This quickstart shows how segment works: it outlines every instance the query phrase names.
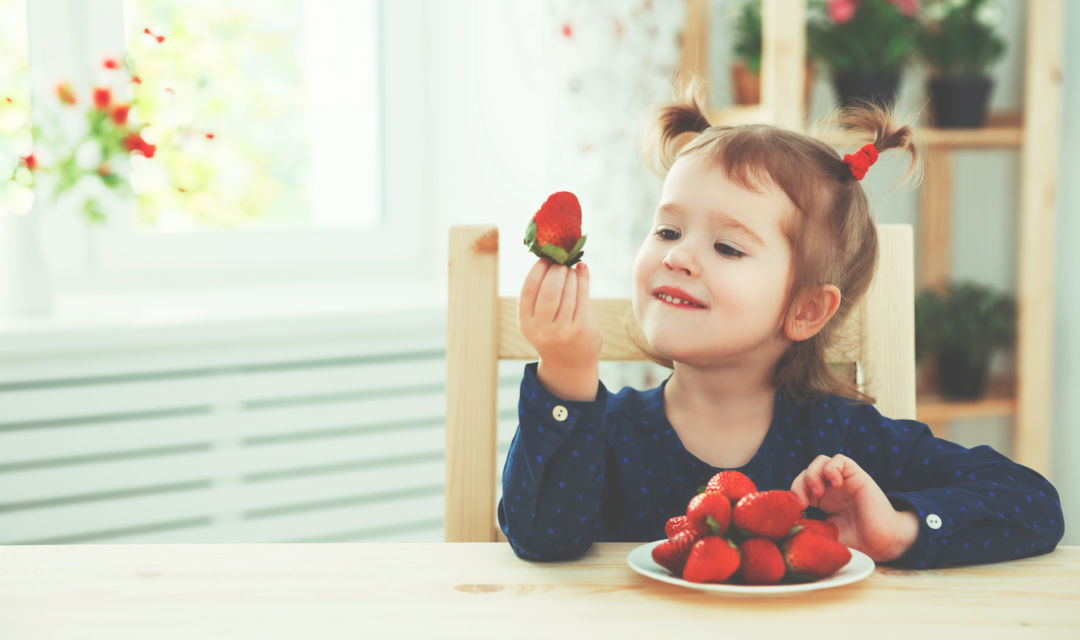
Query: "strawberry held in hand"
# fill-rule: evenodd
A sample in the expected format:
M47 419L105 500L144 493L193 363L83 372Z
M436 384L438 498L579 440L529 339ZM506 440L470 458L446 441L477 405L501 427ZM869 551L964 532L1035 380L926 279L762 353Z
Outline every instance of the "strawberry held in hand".
M533 217L527 229L524 244L537 256L561 265L572 266L581 259L586 238L581 233L581 208L577 198L572 192L560 191L550 195Z

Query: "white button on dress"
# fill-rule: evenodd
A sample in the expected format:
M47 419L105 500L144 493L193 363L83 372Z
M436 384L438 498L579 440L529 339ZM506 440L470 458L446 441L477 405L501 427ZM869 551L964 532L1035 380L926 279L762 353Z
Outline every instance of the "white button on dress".
M931 514L926 517L926 523L928 527L935 530L939 529L942 525L942 521L940 517L936 514Z
M553 409L552 413L554 420L561 422L566 420L568 416L568 410L562 405L556 405Z

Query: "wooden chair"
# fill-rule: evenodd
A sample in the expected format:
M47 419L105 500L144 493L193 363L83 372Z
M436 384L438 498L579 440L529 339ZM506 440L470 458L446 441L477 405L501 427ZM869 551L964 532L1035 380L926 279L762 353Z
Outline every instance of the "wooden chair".
M496 521L496 408L498 360L536 360L539 356L517 328L516 297L498 297L498 229L494 226L459 226L450 229L447 346L447 381L445 519L445 540L449 542L489 542L504 539ZM859 386L876 397L878 410L893 418L915 418L915 404L913 232L910 225L879 225L879 265L869 292L842 328L839 343L847 346L830 352L831 362L851 364ZM593 312L604 334L602 360L645 360L644 356L629 337L630 299L592 299ZM638 330L632 320L630 330Z

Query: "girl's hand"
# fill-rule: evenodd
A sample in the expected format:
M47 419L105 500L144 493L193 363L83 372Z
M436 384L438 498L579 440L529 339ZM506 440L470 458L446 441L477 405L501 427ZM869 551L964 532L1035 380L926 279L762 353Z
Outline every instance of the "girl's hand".
M820 455L793 480L791 489L799 498L802 507L815 506L826 513L829 521L838 525L840 543L864 552L876 562L886 562L897 558L910 548L918 534L918 517L912 511L896 511L875 481L851 459L841 454L831 457Z
M589 298L589 270L583 262L569 268L540 259L532 268L525 279L518 303L518 324L522 333L536 349L539 354L538 376L544 387L557 396L569 401L579 400L590 401L595 399L599 378L599 359L603 338L598 324L592 316Z

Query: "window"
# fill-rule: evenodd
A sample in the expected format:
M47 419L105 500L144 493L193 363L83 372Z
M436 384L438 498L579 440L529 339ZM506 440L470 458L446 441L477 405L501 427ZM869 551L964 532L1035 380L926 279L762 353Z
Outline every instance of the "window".
M0 0L0 209L22 213L30 208L32 193L28 186L31 180L25 167L20 168L20 158L30 155L32 151L26 22L26 0Z
M372 227L381 221L379 150L378 6L374 0L342 0L311 2L296 0L200 0L177 3L170 0L127 0L128 51L141 84L135 85L139 116L151 124L146 136L159 147L155 159L134 158L133 176L138 194L135 223L139 230L169 232L229 228Z
M105 226L77 228L86 236L83 258L76 273L59 278L60 287L106 285L155 287L167 282L194 285L318 274L351 277L373 272L372 267L393 259L395 277L420 279L434 272L434 228L426 189L416 189L431 172L422 149L428 109L423 90L426 14L421 0L231 0L176 2L165 0L35 0L29 13L31 73L35 95L55 100L52 89L59 78L70 78L76 90L89 92L104 59L126 55L138 83L132 85L133 117L149 124L143 136L158 147L154 158L132 157L131 175L136 197L112 205Z

